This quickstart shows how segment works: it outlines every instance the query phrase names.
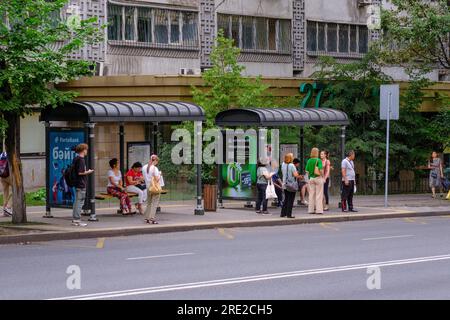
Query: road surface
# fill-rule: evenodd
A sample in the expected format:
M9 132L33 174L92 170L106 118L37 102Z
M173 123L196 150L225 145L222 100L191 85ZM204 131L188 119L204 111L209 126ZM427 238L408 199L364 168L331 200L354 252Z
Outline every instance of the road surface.
M450 216L396 219L273 227L220 229L114 238L65 241L0 246L0 299L450 299Z

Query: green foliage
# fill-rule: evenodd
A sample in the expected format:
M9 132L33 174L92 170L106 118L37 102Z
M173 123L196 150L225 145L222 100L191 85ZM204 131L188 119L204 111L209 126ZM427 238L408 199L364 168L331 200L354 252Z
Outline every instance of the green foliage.
M214 123L214 119L217 113L232 108L236 108L246 106L258 107L271 105L272 98L267 92L268 86L263 84L260 77L253 79L246 78L241 75L245 67L238 64L237 60L241 50L233 45L233 39L225 38L222 30L220 30L216 39L216 44L213 48L210 58L212 63L212 67L203 73L204 87L200 88L193 87L192 90L194 102L203 107L207 115L207 120L206 127L212 127Z
M46 197L46 189L44 188L42 188L34 192L30 193L30 196L32 200L39 201L45 201Z
M392 0L392 4L396 7L382 11L382 27L384 31L381 43L383 60L389 64L399 64L407 68L410 74L417 71L426 72L434 68L439 64L441 68L450 69L450 59L448 49L448 35L450 32L450 15L448 1L446 0L429 1L415 0Z
M323 57L317 65L318 71L313 75L317 80L329 83L326 90L327 99L323 106L342 110L349 115L350 124L347 128L347 149L354 149L358 152L358 156L366 165L367 172L384 172L386 121L379 120L379 86L384 83L388 83L392 80L381 72L378 49L373 48L362 60L348 64L342 64L329 57ZM408 87L400 97L400 120L391 122L391 131L390 152L394 174L403 169L412 169L417 166L424 164L431 148L442 149L442 144L439 148L440 139L431 135L430 131L434 124L434 120L429 118L418 110L423 98L422 88L426 87L431 83L419 75L411 79ZM337 128L326 128L320 129L310 128L305 132L306 142L325 147L336 145Z
M0 2L0 17L6 17L0 20L0 109L3 115L5 113L23 116L35 111L37 107L56 106L72 99L77 93L57 91L53 84L92 74L92 63L87 61L70 59L69 55L79 50L87 44L95 43L101 39L102 33L95 18L81 21L71 24L61 20L56 21L53 12L59 12L67 2L67 0L56 0L52 1L40 0L12 0ZM7 124L3 121L0 126L4 129Z

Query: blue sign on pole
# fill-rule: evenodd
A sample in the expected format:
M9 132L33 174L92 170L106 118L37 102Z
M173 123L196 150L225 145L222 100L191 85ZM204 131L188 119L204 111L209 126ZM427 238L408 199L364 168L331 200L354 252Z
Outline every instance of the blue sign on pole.
M74 188L70 188L67 184L64 178L64 172L71 164L76 154L74 150L77 145L86 141L86 135L84 129L71 129L65 130L58 128L50 128L48 132L48 146L47 161L48 187L47 194L50 207L71 207L73 204L75 192Z

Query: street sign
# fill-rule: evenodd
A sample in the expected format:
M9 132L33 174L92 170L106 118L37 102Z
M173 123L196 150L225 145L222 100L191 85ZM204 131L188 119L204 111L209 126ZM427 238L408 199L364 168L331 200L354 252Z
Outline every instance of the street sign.
M380 120L387 120L389 111L388 112L388 108L390 108L390 120L399 120L399 84L393 84L391 85L380 85Z
M380 120L387 120L386 133L386 155L385 178L385 207L388 207L388 194L389 160L389 142L390 124L390 120L399 120L399 87L398 83L393 85L380 85Z

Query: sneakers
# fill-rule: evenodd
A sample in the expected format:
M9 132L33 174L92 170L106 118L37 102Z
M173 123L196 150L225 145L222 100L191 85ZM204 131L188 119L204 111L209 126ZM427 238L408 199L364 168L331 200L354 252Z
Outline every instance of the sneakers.
M77 220L72 220L72 225L75 226L83 227L87 226L87 224L82 222L83 221Z
M6 208L6 206L3 210L3 215L6 217L11 217L12 215L12 209L10 208Z
M95 217L92 217L88 219L88 221L93 222L98 222L99 220L99 219Z

